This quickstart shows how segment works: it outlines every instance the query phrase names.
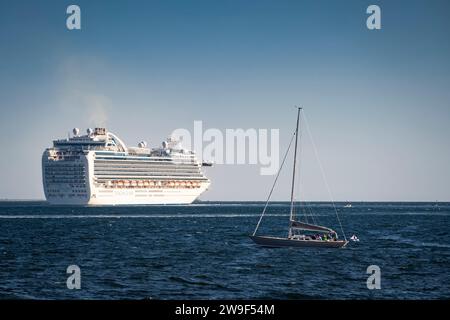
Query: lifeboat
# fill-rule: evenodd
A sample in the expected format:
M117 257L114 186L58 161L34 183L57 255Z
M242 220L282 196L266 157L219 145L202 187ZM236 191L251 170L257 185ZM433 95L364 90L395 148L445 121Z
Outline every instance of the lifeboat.
M117 182L117 186L119 187L123 187L124 185L123 181L118 180L120 181Z
M141 187L145 184L141 181L138 181L137 184L140 188Z
M144 181L143 184L145 187L148 187L150 183L148 182L150 181Z
M124 186L127 187L131 186L130 185L130 181L126 180L124 182Z
M137 186L137 182L133 180L132 180L130 184L131 184L132 187L136 187Z

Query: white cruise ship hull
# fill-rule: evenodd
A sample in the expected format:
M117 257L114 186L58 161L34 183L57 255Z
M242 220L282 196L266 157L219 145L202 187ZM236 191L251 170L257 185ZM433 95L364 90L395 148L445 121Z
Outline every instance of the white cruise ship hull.
M48 203L54 205L130 205L171 205L190 204L196 200L207 188L206 187L192 190L170 189L163 189L155 190L149 189L131 190L114 190L102 188L97 189L89 199L77 198L70 193L47 197Z

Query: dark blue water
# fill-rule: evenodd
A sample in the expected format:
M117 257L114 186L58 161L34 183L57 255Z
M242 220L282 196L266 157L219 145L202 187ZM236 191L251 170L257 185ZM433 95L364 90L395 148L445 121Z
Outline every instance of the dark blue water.
M343 208L343 204L337 204L344 228L348 237L354 233L362 240L358 243L350 243L346 249L268 249L255 246L247 236L255 226L262 208L258 203L216 203L185 206L145 207L99 207L95 208L51 207L39 203L3 202L0 206L0 298L67 299L236 299L250 298L301 299L431 299L450 298L450 204L420 203L354 203L352 208ZM285 235L289 209L286 203L272 206L261 226L261 234ZM328 204L312 204L311 209L319 222L340 230L332 206ZM81 268L81 290L69 290L66 286L66 267L74 263ZM366 285L368 265L378 265L381 269L381 290L369 290Z

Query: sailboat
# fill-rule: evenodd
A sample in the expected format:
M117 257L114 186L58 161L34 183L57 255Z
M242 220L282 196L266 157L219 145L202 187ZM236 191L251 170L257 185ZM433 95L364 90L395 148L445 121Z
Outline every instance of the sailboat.
M310 223L298 221L295 217L294 212L294 198L296 174L298 139L300 116L302 108L298 107L296 129L292 137L288 148L276 177L265 206L253 234L249 236L256 244L267 247L296 247L305 248L309 247L324 248L340 248L345 247L348 243L344 233L344 240L338 239L337 232L330 228ZM287 237L261 236L256 234L263 217L265 213L273 191L281 170L288 154L292 141L295 136L295 141L294 158L291 189L290 210L288 233Z

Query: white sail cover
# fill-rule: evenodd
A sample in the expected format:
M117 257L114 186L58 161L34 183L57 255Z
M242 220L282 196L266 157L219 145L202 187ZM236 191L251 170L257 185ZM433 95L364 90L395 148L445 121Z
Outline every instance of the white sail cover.
M311 231L315 231L331 233L336 233L335 231L329 228L321 226L315 225L297 221L291 220L290 223L290 227L293 228L303 230Z

